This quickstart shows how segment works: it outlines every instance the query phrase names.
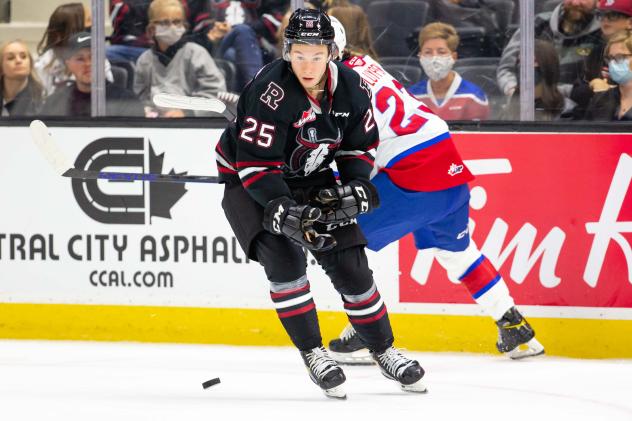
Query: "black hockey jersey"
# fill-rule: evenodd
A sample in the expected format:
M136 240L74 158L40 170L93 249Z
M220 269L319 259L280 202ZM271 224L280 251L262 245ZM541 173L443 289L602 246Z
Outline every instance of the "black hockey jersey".
M237 105L237 118L225 130L216 148L216 157L221 181L239 180L248 193L263 207L271 200L284 196L291 197L290 189L295 186L304 186L323 179L326 174L332 180L330 164L335 160L342 184L358 178L368 179L373 168L375 153L379 141L378 132L372 113L369 88L357 73L336 62L329 62L327 71L328 76L324 94L320 102L313 98L302 87L286 61L278 59L263 68L244 90Z

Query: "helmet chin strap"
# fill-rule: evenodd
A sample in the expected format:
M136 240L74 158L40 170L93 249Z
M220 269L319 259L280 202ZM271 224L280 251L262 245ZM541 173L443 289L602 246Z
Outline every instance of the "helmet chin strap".
M326 80L327 72L326 70L323 74L323 75L317 84L312 88L307 88L308 91L313 92L324 92L324 84L322 88L323 89L319 89L321 84L322 83Z

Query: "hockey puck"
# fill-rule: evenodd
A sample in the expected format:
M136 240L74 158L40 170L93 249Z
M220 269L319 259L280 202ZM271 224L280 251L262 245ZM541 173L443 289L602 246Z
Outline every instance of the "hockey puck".
M206 389L210 387L220 383L220 378L215 378L211 379L202 383L203 388Z

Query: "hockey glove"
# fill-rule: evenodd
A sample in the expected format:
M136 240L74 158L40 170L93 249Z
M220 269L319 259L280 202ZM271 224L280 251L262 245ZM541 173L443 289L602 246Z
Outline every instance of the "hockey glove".
M354 180L344 185L339 185L329 188L322 189L317 193L316 201L323 212L318 222L327 223L338 223L350 220L360 214L370 212L380 205L378 193L374 185L368 181L358 180Z
M321 215L320 209L306 205L297 205L296 202L286 197L282 197L271 201L270 200L264 210L264 214L263 225L266 230L274 234L280 234L284 235L298 245L312 251L323 252L333 249L337 243L334 237L328 234L319 234L313 229L313 224Z

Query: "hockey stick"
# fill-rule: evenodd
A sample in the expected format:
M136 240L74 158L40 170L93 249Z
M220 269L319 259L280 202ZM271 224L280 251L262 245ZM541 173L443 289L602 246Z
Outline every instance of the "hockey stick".
M78 179L102 179L124 181L142 181L157 182L180 183L218 183L218 177L205 175L191 175L144 173L115 172L101 171L85 170L74 168L70 163L64 154L59 148L50 134L47 126L41 120L33 120L30 125L31 137L41 153L54 169L57 174L66 177Z
M235 117L227 107L221 100L213 98L197 97L192 97L180 95L161 93L153 96L153 100L154 104L160 107L183 109L214 112L222 115L230 121L232 121Z

